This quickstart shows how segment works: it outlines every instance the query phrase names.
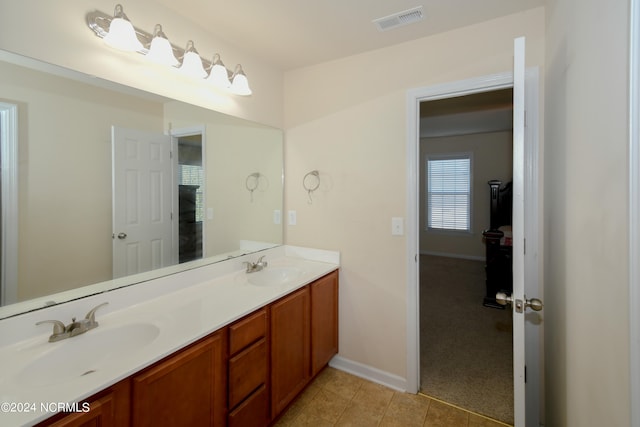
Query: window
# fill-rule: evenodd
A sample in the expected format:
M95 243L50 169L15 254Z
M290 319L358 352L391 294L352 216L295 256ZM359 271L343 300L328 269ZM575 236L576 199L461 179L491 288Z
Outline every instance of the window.
M471 154L439 155L432 155L427 157L427 186L427 229L437 230L471 231Z

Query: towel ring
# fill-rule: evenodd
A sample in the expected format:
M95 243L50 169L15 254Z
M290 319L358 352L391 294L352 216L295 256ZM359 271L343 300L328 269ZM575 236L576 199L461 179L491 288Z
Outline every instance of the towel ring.
M253 192L258 188L259 184L260 173L258 171L247 176L245 183L246 188L250 193L250 201L253 202Z
M320 182L319 172L317 170L313 170L305 175L303 178L303 188L307 191L309 200L308 204L312 204L313 200L312 199L312 192L316 191L319 188ZM315 183L312 182L315 178ZM311 181L311 184L308 182Z

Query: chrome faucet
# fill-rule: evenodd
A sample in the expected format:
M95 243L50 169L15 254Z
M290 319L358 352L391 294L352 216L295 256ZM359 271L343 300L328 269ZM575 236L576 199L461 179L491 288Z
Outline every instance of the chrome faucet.
M99 308L108 304L108 301L95 307L88 312L84 319L77 321L75 317L73 318L71 323L65 326L63 322L56 320L46 320L37 322L36 325L51 323L53 324L53 333L49 338L49 342L55 342L78 335L82 334L90 330L95 328L99 325L95 318L95 313Z
M246 273L251 273L255 272L260 271L266 267L267 267L268 263L264 261L263 260L265 256L261 256L258 260L258 261L254 263L250 262L244 262L242 263L246 265Z

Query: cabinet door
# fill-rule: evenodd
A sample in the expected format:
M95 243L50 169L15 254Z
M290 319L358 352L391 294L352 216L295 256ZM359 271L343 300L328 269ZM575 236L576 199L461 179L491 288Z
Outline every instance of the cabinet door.
M311 299L311 358L312 376L314 376L323 368L338 351L338 272L335 271L317 280L310 285Z
M161 362L133 378L133 399L132 418L134 426L221 426L225 424L226 414L226 396L225 329Z
M128 378L116 384L100 394L85 400L89 403L88 412L80 412L64 415L60 414L51 418L38 425L38 426L65 427L81 427L120 426L125 427L129 425L130 386ZM85 409L84 402L79 404L79 410Z
M271 309L271 376L272 418L276 417L306 385L310 378L310 295L308 286L272 304Z

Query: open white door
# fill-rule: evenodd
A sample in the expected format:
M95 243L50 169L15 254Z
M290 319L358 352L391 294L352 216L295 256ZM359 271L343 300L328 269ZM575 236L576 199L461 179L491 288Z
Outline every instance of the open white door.
M525 294L525 222L528 217L525 211L525 82L525 38L521 37L514 40L513 100L513 211L512 215L513 251L513 290L510 296L500 293L496 294L496 300L504 304L511 303L513 311L513 351L514 405L514 427L525 427L527 418L526 413L525 370L525 311L527 307L536 310L542 309L542 303L536 299L527 300ZM526 228L531 231L531 226Z
M114 127L112 129L113 185L113 277L116 278L164 267L173 264L172 225L172 165L170 151L171 138L162 134Z
M407 308L407 360L408 372L406 390L412 393L418 392L420 385L420 307L418 255L419 213L420 188L418 184L419 174L419 112L420 102L512 87L514 92L513 109L513 155L513 256L514 260L513 295L496 295L505 304L514 300L513 314L514 332L514 418L516 427L540 426L540 382L542 366L540 358L540 341L541 313L524 313L525 308L542 308L539 300L526 300L525 293L536 297L540 291L538 281L540 269L538 259L540 232L540 221L537 196L539 175L538 156L538 71L535 67L525 71L525 39L515 39L514 68L513 73L504 73L416 89L408 92L407 165L407 226ZM525 357L527 362L527 381L525 394ZM525 128L525 104L528 111L527 122L529 126Z
M513 288L512 299L517 302L512 305L513 309L514 387L514 427L525 427L525 332L524 311L522 307L518 308L517 300L524 301L524 160L525 106L525 38L518 38L514 42L513 130L513 221L512 225L513 235Z

